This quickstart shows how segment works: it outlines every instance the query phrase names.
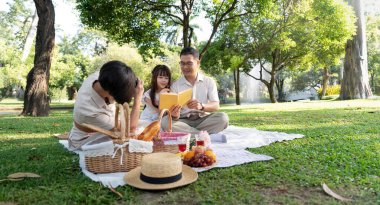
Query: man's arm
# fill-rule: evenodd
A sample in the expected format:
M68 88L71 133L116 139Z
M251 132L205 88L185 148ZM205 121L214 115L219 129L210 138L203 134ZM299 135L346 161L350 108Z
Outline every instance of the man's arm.
M219 110L220 106L219 105L219 101L215 101L206 103L202 103L200 102L196 99L193 99L188 102L187 106L191 109L201 110L207 112L213 112Z

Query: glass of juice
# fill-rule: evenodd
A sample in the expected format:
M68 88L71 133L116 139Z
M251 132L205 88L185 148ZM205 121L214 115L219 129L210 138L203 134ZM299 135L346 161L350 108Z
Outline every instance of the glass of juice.
M196 143L197 146L204 146L204 141L203 137L199 135L195 135Z
M178 137L177 140L178 148L180 152L182 152L186 151L188 138L187 136L180 136L182 137Z

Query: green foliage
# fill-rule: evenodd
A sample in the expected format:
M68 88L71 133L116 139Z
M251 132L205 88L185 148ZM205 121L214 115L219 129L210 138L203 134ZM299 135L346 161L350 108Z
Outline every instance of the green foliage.
M380 14L376 14L372 15L368 15L366 23L367 25L367 37L368 59L368 69L370 76L370 84L372 89L374 93L379 94L380 94L380 39Z
M55 100L57 101L62 100L66 100L67 98L67 94L66 89L62 89L57 87L50 87L48 93L49 96L51 100Z
M7 3L9 7L8 12L0 11L0 54L0 96L2 96L8 91L12 90L13 87L22 86L25 88L26 82L26 76L28 72L33 66L33 60L32 55L28 57L25 62L21 62L21 50L25 36L31 23L31 17L33 12L28 5L32 3L24 0L17 0Z
M313 30L316 37L313 47L313 59L314 64L320 67L327 67L339 65L341 59L344 55L346 42L355 34L356 30L355 24L356 18L354 11L347 3L341 0L322 0L313 2L313 13L312 13L315 29Z
M104 31L106 32L109 38L117 42L121 45L127 43L135 42L142 53L149 55L151 49L157 54L161 45L159 39L163 31L159 19L161 19L163 14L153 10L148 10L149 4L141 3L138 1L115 1L111 2L103 0L102 1L96 0L79 0L77 3L77 8L80 12L80 17L83 24L87 25L91 28Z
M125 45L121 47L114 44L110 44L107 50L102 54L98 56L93 59L92 64L88 71L91 73L97 70L106 62L112 60L119 60L125 63L132 68L132 69L140 79L144 82L145 88L148 88L150 83L152 69L158 64L164 64L168 65L172 72L173 79L177 79L180 75L179 60L179 52L175 51L171 51L168 49L163 49L163 53L162 57L159 56L155 58L149 58L145 60L143 58L139 53L137 48L129 45Z
M12 1L8 1L9 11L5 12L6 11L0 11L0 39L6 39L7 45L11 46L15 46L19 49L21 49L24 43L25 37L32 22L31 18L33 14L34 10L30 8L34 8L33 6L29 6L34 3L27 0L16 0Z
M21 204L190 204L340 204L340 202L322 192L321 183L327 183L330 188L339 194L354 200L351 204L378 204L380 188L380 141L379 137L380 127L378 122L379 114L379 101L371 100L347 101L299 102L274 104L258 104L246 106L226 106L221 109L229 114L231 125L247 127L254 127L261 130L303 134L304 138L274 143L268 146L249 149L252 153L272 156L274 160L259 162L255 162L227 168L216 168L199 174L198 180L190 185L175 189L157 192L148 192L139 190L126 185L115 189L123 195L121 198L97 182L90 181L81 171L79 164L79 156L63 148L52 134L67 132L72 127L72 112L67 110L53 111L50 117L40 117L4 116L0 117L0 165L1 180L11 173L23 171L33 172L43 176L37 179L25 179L21 181L2 181L0 188L0 201Z
M326 89L326 91L325 95L327 96L334 95L338 95L340 94L341 86L339 85L331 85L333 86L328 85ZM317 91L320 96L322 92L322 88L319 88Z
M267 86L273 103L275 101L273 89L274 84L270 83L279 72L284 69L299 71L307 70L313 66L327 65L331 66L336 64L344 51L344 47L346 40L352 36L354 32L354 18L352 10L343 0L324 0L320 1L312 0L295 1L289 0L277 0L267 4L259 15L254 15L242 16L239 20L229 21L229 24L223 27L219 34L217 41L219 41L224 45L215 50L225 51L223 48L227 47L229 51L233 51L241 59L246 59L244 65L238 65L248 73L254 69L256 65L260 66L259 71L250 77L259 80ZM215 60L215 65L223 65L223 69L230 69L230 65L222 60ZM230 55L227 51L227 55L229 59L235 59ZM214 56L219 56L217 51ZM270 79L264 77L270 75ZM209 54L212 59L213 54Z

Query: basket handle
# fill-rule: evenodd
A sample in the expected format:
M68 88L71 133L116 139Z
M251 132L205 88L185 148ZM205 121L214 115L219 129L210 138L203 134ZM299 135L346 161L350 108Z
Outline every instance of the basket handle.
M161 120L163 116L165 113L166 111L168 114L168 122L169 124L168 129L169 127L169 132L172 132L172 116L170 110L166 109L162 109L160 112L158 119L158 120L161 124Z
M115 118L115 127L114 125L115 129L118 129L119 125L119 115L118 117L119 113L119 107L117 103L116 107Z
M125 139L129 139L130 137L130 117L129 104L125 102L121 108L124 110L124 115L125 125L124 129L122 127L122 131L123 129L124 131L124 135L122 135L122 140L125 141Z

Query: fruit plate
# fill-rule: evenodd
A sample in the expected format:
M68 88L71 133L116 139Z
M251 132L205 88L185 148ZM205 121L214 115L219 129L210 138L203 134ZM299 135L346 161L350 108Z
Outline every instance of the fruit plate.
M212 169L212 168L216 167L216 166L218 162L219 161L217 161L212 164L212 165L204 167L191 167L194 171L199 172L200 172Z

